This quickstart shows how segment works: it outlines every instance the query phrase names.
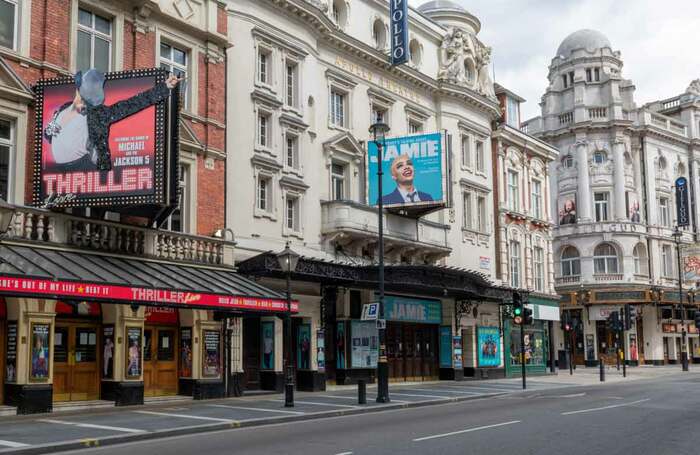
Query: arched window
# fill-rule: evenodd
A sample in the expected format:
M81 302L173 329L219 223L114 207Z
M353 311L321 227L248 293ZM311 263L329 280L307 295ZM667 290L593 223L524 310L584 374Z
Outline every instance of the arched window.
M381 19L376 19L373 24L372 32L375 48L379 50L384 50L386 46L386 41L387 36L386 27L384 23Z
M331 7L331 15L333 20L338 27L342 28L346 25L347 19L347 6L344 0L333 0Z
M647 255L646 246L642 243L640 243L635 246L633 250L634 268L634 273L638 275L648 276L648 259Z
M510 283L513 288L517 288L520 287L521 263L520 246L520 242L516 241L510 241Z
M602 164L606 162L607 160L607 154L603 151L596 151L595 153L594 151L593 159L596 164Z
M421 65L422 59L422 47L419 41L415 38L410 40L409 47L409 53L410 61L413 65L417 67Z
M610 244L604 243L597 246L594 251L594 274L610 274L619 273L617 250Z
M580 256L578 251L575 247L569 246L563 250L561 257L561 270L562 276L580 276Z

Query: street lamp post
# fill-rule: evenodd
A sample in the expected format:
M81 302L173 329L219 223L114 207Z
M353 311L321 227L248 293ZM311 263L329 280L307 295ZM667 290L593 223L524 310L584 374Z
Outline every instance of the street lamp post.
M685 321L683 303L683 298L681 260L681 249L682 232L679 226L676 226L673 235L676 244L678 276L678 305L680 313L682 330L681 357L682 371L686 372L689 371L688 364L687 341L687 333L685 325Z
M286 289L287 311L285 315L285 323L287 331L287 355L285 358L286 363L285 400L285 407L294 407L294 368L292 358L292 336L291 313L291 274L296 268L300 256L291 249L288 241L283 251L277 254L278 263L286 276Z
M369 131L377 148L377 171L378 239L378 253L379 263L378 267L379 303L379 319L383 321L378 330L379 342L379 351L377 367L377 395L376 402L381 403L387 403L391 400L389 398L388 381L388 362L386 354L386 328L384 322L384 254L383 209L382 193L383 187L382 182L383 176L382 161L383 149L385 145L386 135L390 129L387 124L380 122L376 122L370 126Z

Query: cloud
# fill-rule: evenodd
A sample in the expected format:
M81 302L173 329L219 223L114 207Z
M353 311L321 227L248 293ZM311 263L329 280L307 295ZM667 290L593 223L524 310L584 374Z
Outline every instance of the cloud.
M624 64L622 75L636 84L635 102L640 105L653 100L668 98L683 93L690 81L700 77L700 55L696 30L700 30L700 17L697 0L579 0L575 2L560 0L452 0L461 4L482 22L479 38L493 48L493 59L496 81L528 100L521 108L523 120L540 114L539 102L547 86L548 67L561 41L572 32L584 28L599 30L610 39L614 51L619 49ZM428 0L409 0L410 5L416 7Z

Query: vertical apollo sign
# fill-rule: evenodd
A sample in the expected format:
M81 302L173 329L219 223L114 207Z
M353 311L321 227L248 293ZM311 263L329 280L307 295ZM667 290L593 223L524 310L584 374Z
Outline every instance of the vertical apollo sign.
M690 219L688 183L686 177L679 177L675 182L676 210L677 208L677 223L678 227L687 227L690 223Z
M394 67L408 62L409 55L408 42L408 0L390 0L391 30L391 63Z

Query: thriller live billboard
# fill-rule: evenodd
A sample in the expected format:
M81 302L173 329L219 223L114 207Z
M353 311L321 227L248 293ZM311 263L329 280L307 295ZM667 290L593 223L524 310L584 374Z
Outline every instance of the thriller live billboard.
M177 204L178 188L172 182L178 182L178 89L169 90L164 81L169 73L159 68L107 73L91 70L67 77L39 81L35 87L36 117L33 204L44 208L83 207L102 207L117 211L129 208L129 214L156 218L167 207Z

